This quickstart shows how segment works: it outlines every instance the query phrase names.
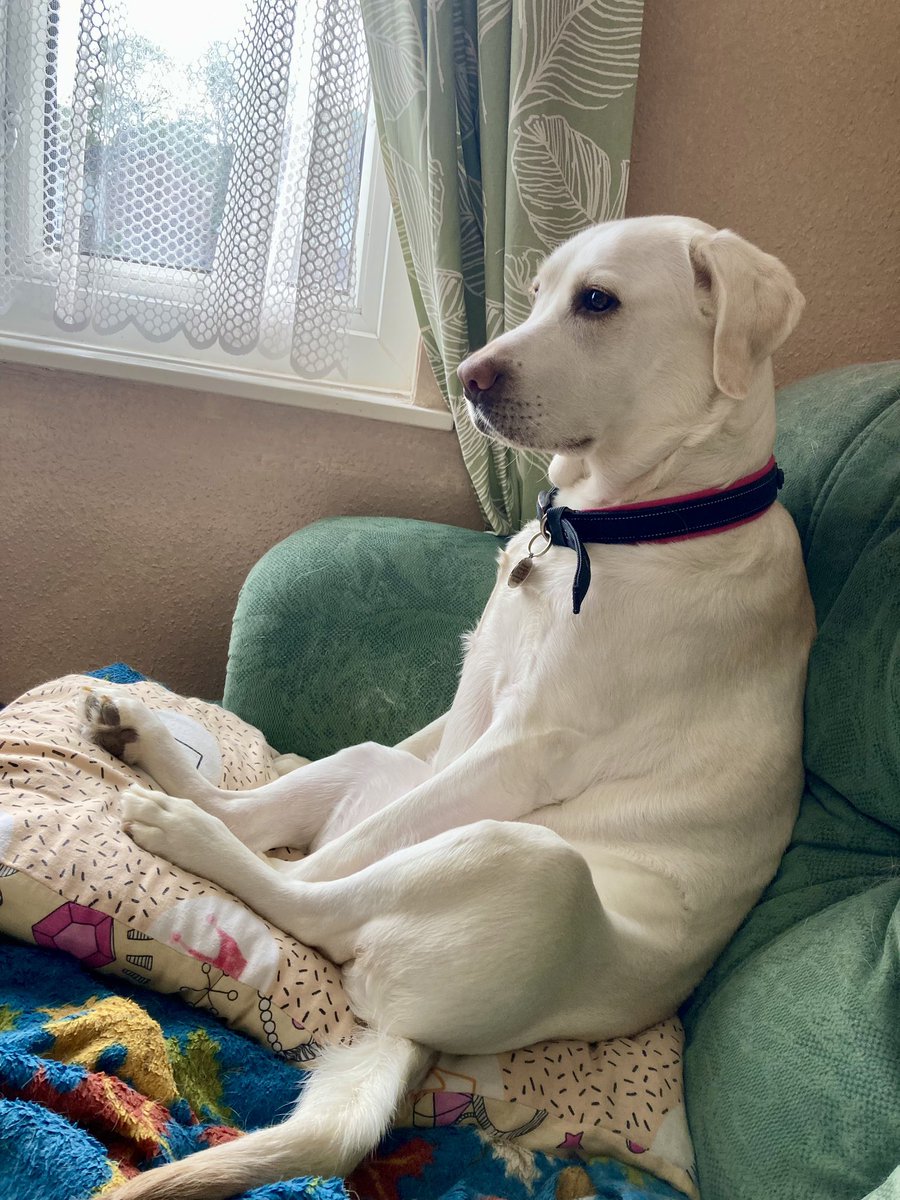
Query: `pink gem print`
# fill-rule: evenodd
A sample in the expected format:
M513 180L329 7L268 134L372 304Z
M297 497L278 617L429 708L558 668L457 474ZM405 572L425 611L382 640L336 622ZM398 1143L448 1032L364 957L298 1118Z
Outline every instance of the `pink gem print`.
M463 1114L472 1102L471 1094L455 1093L437 1093L434 1097L434 1125L450 1125L455 1123Z
M235 979L241 979L247 966L247 960L243 955L237 942L230 934L216 924L215 916L211 913L206 918L207 924L213 927L219 939L219 950L215 956L209 953L188 946L184 941L181 933L176 931L172 936L172 941L177 944L183 944L190 955L198 960L208 962Z
M75 957L86 967L97 968L113 962L115 958L113 947L113 922L111 917L94 909L72 902L67 902L32 926L32 933L36 944L64 951Z
M557 1147L559 1149L580 1149L584 1135L582 1131L577 1133L566 1132L564 1139Z

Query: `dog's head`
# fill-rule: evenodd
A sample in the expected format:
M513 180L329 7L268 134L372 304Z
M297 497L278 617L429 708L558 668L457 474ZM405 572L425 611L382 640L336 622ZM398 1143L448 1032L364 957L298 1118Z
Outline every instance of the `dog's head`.
M790 274L780 262L728 230L718 231L702 222L680 217L651 217L611 222L588 229L560 247L544 262L533 284L534 308L525 322L470 356L458 367L472 420L479 431L515 446L569 456L624 456L645 469L711 422L711 411L744 402L759 378L771 380L768 358L793 330L805 303Z

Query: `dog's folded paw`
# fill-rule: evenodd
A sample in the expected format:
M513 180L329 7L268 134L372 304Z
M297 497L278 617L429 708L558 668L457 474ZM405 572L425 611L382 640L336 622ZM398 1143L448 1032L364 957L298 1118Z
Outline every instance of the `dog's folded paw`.
M82 703L83 731L85 738L113 756L133 765L139 761L141 737L157 720L142 701L109 688L86 688Z

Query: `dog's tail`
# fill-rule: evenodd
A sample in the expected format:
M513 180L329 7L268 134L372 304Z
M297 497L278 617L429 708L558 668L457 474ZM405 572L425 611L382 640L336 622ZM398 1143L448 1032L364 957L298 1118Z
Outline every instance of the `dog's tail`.
M303 1175L346 1176L380 1140L405 1093L419 1082L436 1055L431 1050L407 1039L367 1030L348 1046L328 1050L311 1073L293 1113L283 1124L259 1131L145 1173L110 1193L109 1200L226 1200L249 1189Z

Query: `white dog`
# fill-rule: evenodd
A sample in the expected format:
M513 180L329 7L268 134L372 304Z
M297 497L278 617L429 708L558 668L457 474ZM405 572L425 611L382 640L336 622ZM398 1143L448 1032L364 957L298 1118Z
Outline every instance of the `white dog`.
M402 1095L422 1077L437 1051L482 1055L552 1038L602 1039L629 1034L673 1013L701 978L773 875L789 838L801 789L802 701L814 620L795 527L779 504L708 536L587 546L593 582L577 616L572 607L573 551L547 541L531 523L501 553L498 581L469 645L451 712L397 748L358 745L245 793L217 789L195 772L155 714L124 693L91 694L85 706L94 738L147 770L169 795L135 787L122 798L122 819L139 845L227 888L272 923L341 964L352 1008L370 1029L352 1045L327 1054L287 1122L144 1175L114 1193L119 1200L220 1200L252 1186L301 1174L344 1175L377 1143ZM608 223L585 231L552 254L537 276L531 317L460 366L475 425L512 445L553 452L554 506L627 514L686 492L692 505L770 467L775 432L771 355L793 329L804 302L784 266L737 236L685 218L657 217ZM309 851L298 864L275 864L262 853L285 843ZM510 572L532 547L534 567L519 587L508 587Z

